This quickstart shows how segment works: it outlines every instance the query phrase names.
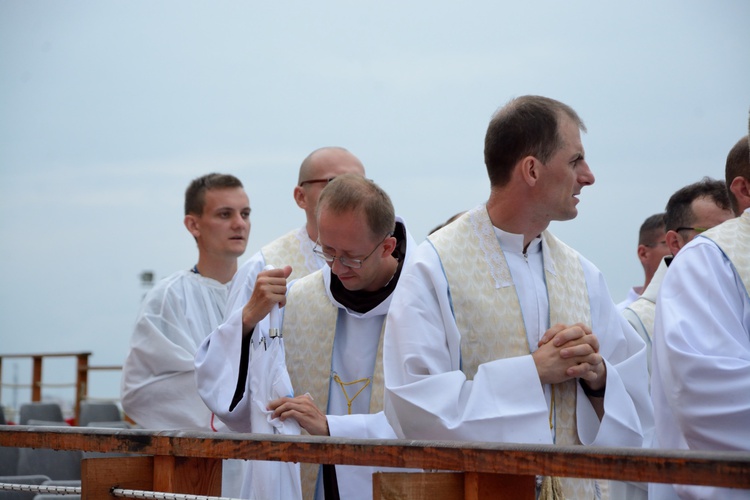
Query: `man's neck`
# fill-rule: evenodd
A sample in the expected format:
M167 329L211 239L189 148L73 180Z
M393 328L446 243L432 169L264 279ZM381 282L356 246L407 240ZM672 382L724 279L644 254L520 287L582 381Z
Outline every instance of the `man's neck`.
M213 279L223 284L228 283L233 277L237 270L237 258L223 260L208 258L204 256L200 256L196 266L199 273L202 276Z
M536 220L533 215L523 210L524 204L515 202L511 196L497 195L493 191L487 204L487 208L490 220L493 225L498 228L509 233L523 235L524 240L523 245L524 253L530 243L542 233L549 226L549 221L543 220Z

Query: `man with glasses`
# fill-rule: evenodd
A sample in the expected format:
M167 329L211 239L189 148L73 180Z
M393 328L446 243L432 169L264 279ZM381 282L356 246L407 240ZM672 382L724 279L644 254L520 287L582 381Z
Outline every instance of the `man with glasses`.
M300 166L297 184L292 192L296 203L305 213L306 221L304 226L289 232L264 246L239 268L233 280L228 299L228 311L243 307L252 293L256 279L266 265L282 268L287 265L291 266L292 272L290 279L300 278L321 268L325 263L312 252L317 236L317 227L315 219L315 212L319 196L324 187L339 174L351 173L365 177L365 170L361 161L346 149L339 147L323 147L312 152L303 161Z
M327 265L320 270L290 283L288 294L284 295L290 268L267 270L260 274L252 295L243 310L238 310L204 342L196 358L199 389L207 405L232 429L241 432L252 432L248 415L250 378L247 374L248 348L252 336L262 334L267 322L260 322L276 304L284 305L280 330L284 340L286 363L296 396L271 401L268 406L281 420L293 418L310 434L342 437L395 439L396 435L383 414L382 331L392 296L400 282L400 274L414 244L402 220L396 217L390 198L379 186L359 175L345 174L337 177L322 190L317 208L317 240L314 251ZM318 480L319 467L302 464L302 486L304 498L330 498L338 490L342 499L367 499L372 493L372 474L377 468L349 466L325 466Z
M700 233L676 255L665 277L657 299L653 349L652 396L656 421L655 444L656 448L726 451L750 451L750 250L750 146L746 135L732 148L727 157L725 175L731 205L736 217ZM668 500L675 498L732 500L750 498L750 491L746 490L696 486L650 484L648 497ZM700 231L703 227L696 222L684 224L683 233Z
M402 271L402 278L388 314L384 348L387 418L401 438L601 446L643 446L643 428L651 422L652 412L648 394L644 343L616 310L602 276L595 266L546 230L551 221L576 218L579 193L595 179L585 159L579 131L586 129L575 111L564 103L539 96L522 96L511 101L492 117L485 138L485 162L490 182L489 200L428 237ZM570 478L542 478L539 483L540 498L598 499L600 485L596 481Z
M638 258L643 268L645 276L645 281L643 286L631 287L625 300L617 304L617 308L621 311L641 296L648 286L652 279L663 257L670 254L665 237L666 233L664 219L664 213L659 213L650 216L643 222L639 230L639 237L637 251Z
M647 343L649 372L651 372L651 351L657 295L669 265L676 254L698 234L733 217L725 182L706 177L701 180L680 189L673 194L668 201L664 218L667 231L665 236L666 246L670 253L662 259L649 285L639 298L622 311L623 315Z

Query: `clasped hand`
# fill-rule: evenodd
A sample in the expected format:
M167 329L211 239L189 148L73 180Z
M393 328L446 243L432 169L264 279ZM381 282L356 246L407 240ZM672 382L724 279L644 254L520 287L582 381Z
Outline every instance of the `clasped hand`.
M551 384L560 383L574 378L583 379L591 389L596 390L603 388L606 382L606 366L599 352L599 341L588 326L578 323L570 326L558 324L547 330L538 344L538 348L532 355L538 371L540 379L543 384Z

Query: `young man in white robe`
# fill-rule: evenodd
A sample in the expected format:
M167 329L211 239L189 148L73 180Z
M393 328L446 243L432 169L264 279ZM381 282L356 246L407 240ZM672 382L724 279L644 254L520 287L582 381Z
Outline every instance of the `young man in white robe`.
M246 300L241 300L251 295L257 276L267 264L279 268L289 265L293 268L290 280L298 279L322 268L326 263L312 251L317 239L317 225L315 216L318 199L323 188L338 175L349 173L365 176L365 170L361 160L343 147L323 147L312 152L301 163L298 176L298 182L293 191L294 202L305 212L306 222L302 227L289 232L264 246L242 265L237 272L230 288L228 303L228 310L244 307Z
M277 303L283 305L281 331L285 343L286 362L296 397L270 401L268 406L281 420L294 419L310 434L341 437L395 439L396 435L383 414L382 330L393 293L399 285L401 269L408 260L414 243L402 220L395 217L393 206L387 194L373 182L355 174L345 174L330 182L322 191L317 209L318 240L314 252L329 264L319 271L291 283L286 297L286 279L291 271L290 267L261 271L252 294L245 297L246 307L232 312L225 322L206 339L196 355L196 369L199 391L207 404L232 430L251 433L248 361L250 337L263 333L261 321ZM302 466L303 498L332 498L336 476L341 499L371 499L373 467L341 466L326 467L326 473L318 474L319 466L307 467ZM323 482L331 487L324 491Z
M731 451L750 451L750 250L750 148L747 135L734 146L727 157L726 182L733 211L738 216L698 235L676 255L665 277L657 299L652 364L652 396L656 421L655 448ZM650 498L666 499L717 499L726 500L750 498L750 490L743 490L702 486L653 484L649 486Z
M123 366L121 385L121 402L126 415L146 429L171 430L226 430L201 400L196 387L194 371L194 356L202 340L223 321L230 282L237 269L237 259L245 252L250 230L250 207L248 198L239 179L230 175L212 173L193 180L186 191L184 225L195 239L198 249L198 261L191 269L181 270L161 280L145 297L131 338L130 351ZM226 496L236 496L240 493L242 461L223 461L223 492Z
M489 200L431 236L419 246L405 269L388 315L385 337L386 416L401 438L570 445L642 447L645 429L652 425L644 343L618 313L598 268L546 230L551 221L575 218L581 189L595 182L585 158L579 130L585 127L576 113L563 103L539 96L525 96L514 99L493 116L485 140L485 158L491 186ZM596 481L540 477L537 488L544 499L560 489L567 499L598 499L600 486Z
M667 232L664 236L669 255L662 259L651 281L641 296L622 310L622 314L645 341L647 346L649 373L651 372L651 348L653 344L653 329L657 294L672 258L698 234L734 217L724 181L706 177L699 181L683 187L674 193L667 202L665 216Z

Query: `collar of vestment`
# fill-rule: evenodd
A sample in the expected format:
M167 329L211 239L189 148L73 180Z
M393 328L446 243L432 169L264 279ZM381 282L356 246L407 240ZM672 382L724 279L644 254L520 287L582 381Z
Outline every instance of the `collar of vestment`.
M366 291L362 290L352 291L346 289L336 275L331 272L330 279L330 291L334 299L347 308L359 313L365 313L370 311L375 308L387 299L395 289L402 269L407 246L405 226L401 222L397 222L395 228L394 235L397 239L397 243L392 256L398 260L398 265L395 273L387 285L376 291Z

